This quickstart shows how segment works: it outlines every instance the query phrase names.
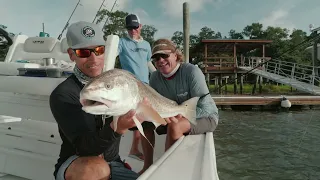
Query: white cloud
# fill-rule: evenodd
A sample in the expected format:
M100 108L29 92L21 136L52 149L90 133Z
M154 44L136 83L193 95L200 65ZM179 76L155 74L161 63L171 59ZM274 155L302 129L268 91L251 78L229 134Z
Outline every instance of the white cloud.
M186 2L189 4L189 13L199 12L205 8L207 4L211 4L223 1L221 0L162 0L161 3L161 5L164 11L164 13L170 16L175 18L179 18L182 17L183 7L183 3Z
M81 0L81 6L79 6L75 14L75 15L74 19L88 21L92 21L101 5L101 2L102 4L103 0ZM116 4L113 9L113 11L119 10L123 10L130 1L131 0L117 0ZM106 0L103 5L102 9L106 9L111 10L113 6L115 1Z
M158 32L155 37L158 38L168 38L170 39L175 31L179 31L183 32L183 24L181 20L179 21L174 22L176 23L170 23L170 26L169 26L165 23L157 24L156 28L158 29ZM191 19L190 23L191 25L189 34L192 35L197 35L202 27L207 26L209 27L214 26L211 22L211 24L207 24L209 23L203 21L199 21L195 19ZM213 28L211 28L215 31L219 31Z
M144 24L152 25L152 20L149 15L144 9L140 8L135 8L137 9L129 10L124 10L130 14L133 13L131 14L135 14L139 17L141 24L145 25Z
M260 22L265 26L263 27L272 26L277 26L289 29L290 31L294 29L292 28L295 28L295 26L290 20L289 11L284 9L278 9L271 12L265 17L260 20Z
M276 8L270 12L267 16L263 17L260 21L264 26L264 27L271 26L277 26L288 29L290 34L294 28L298 28L296 23L298 23L295 18L294 20L293 17L297 12L296 8L297 8L302 5L305 1L303 0L279 0L275 5ZM303 17L306 18L308 13L303 13Z

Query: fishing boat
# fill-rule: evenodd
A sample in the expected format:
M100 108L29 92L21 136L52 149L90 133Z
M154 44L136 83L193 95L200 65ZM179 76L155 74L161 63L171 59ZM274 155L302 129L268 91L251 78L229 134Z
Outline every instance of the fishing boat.
M71 74L74 65L69 59L67 52L68 47L65 39L60 40L50 37L29 37L25 35L16 35L12 40L3 33L2 33L9 42L10 47L4 62L0 62L0 174L0 180L24 180L28 179L37 180L53 180L54 165L57 161L62 141L59 135L57 125L55 120L51 113L49 105L49 96L53 89L60 83L65 80L67 76ZM156 136L154 164L138 178L140 180L156 180L160 179L173 180L179 179L190 180L218 180L214 141L212 132L201 135L184 136L180 138L168 151L164 152L165 136ZM123 135L120 147L120 155L137 173L142 167L144 162L128 157L132 141L132 131ZM106 48L107 52L111 52L112 48L116 48L118 38L111 34L106 42ZM106 66L114 66L115 58L114 54L109 54ZM2 29L0 32L6 32Z

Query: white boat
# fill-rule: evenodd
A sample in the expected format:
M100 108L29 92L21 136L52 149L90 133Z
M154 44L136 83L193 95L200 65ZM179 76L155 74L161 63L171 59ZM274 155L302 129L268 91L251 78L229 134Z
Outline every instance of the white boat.
M49 37L28 37L24 35L17 35L14 38L4 62L0 62L0 153L0 180L23 180L27 179L38 180L54 180L53 176L54 166L57 160L60 151L61 139L59 135L57 125L51 113L49 106L49 96L53 89L66 78L34 77L19 76L19 72L16 68L43 68L41 65L42 58L51 57L72 64L66 52L67 48L66 39L59 40ZM171 180L183 179L186 180L218 180L213 133L182 137L164 154L165 136L156 136L155 155L155 160L153 165L138 178L141 180L149 179L154 180L162 179ZM132 141L132 132L128 132L123 136L120 147L120 155L137 172L142 168L143 162L128 157ZM19 62L15 62L18 60L29 60L29 63Z

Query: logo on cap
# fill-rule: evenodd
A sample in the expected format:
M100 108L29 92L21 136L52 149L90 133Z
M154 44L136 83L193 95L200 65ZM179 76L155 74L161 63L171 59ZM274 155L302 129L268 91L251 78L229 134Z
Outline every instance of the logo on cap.
M82 35L86 37L91 38L95 36L95 32L93 28L88 26L87 26L83 28L82 31Z

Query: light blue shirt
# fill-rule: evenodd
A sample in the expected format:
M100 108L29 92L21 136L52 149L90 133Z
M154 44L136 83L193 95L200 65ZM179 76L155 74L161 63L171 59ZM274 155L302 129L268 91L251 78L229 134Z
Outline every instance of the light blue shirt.
M145 83L149 84L149 75L148 62L151 61L151 47L149 43L147 41L143 40L138 42L131 39L132 38L125 37L124 38L120 38L119 43L118 49L119 57L122 69L126 70L132 73L141 81Z

